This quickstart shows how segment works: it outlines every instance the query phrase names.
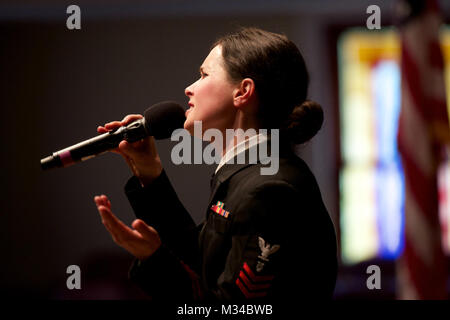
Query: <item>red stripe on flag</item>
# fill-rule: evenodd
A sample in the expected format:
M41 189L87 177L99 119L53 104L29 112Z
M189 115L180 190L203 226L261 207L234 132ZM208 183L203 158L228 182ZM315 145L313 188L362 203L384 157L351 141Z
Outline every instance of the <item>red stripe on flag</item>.
M435 258L433 262L433 270L430 270L416 252L412 245L410 240L406 237L405 244L405 251L403 255L407 265L415 267L409 269L410 280L412 281L411 285L413 285L420 299L438 299L442 298L442 292L445 292L446 288L446 282L442 280L440 276L444 271L445 274L445 265L440 262L440 260ZM439 256L439 254L433 254L433 258Z
M401 258L399 272L406 272L407 277L397 276L406 280L398 288L400 298L441 299L446 299L446 261L441 246L438 207L437 173L438 155L436 146L443 144L435 134L437 122L448 126L448 118L445 101L438 98L445 97L443 78L443 62L438 41L437 6L435 1L427 1L426 10L412 18L401 30L402 47L401 51L402 93L408 95L403 97L399 122L398 142L404 169L407 192L405 198L405 245L403 254ZM407 127L407 121L413 114L416 118L417 127ZM419 142L416 137L427 137ZM422 220L426 226L416 224ZM414 287L414 294L409 288ZM406 97L411 96L411 101Z
M413 101L413 105L407 106L414 108L422 117L426 119L425 109L424 111L422 107L424 100L422 92L422 86L420 81L421 79L419 70L417 66L412 57L408 51L406 47L405 40L402 38L401 59L402 59L401 68L402 75L401 76L402 85L406 85L410 95Z
M441 52L440 44L436 41L431 41L430 44L430 48L427 62L434 68L441 70L445 69L444 68L444 63Z
M437 187L434 175L431 179L426 177L423 173L416 165L408 151L402 151L402 165L405 172L405 182L409 185L412 196L413 195L417 205L421 211L425 214L426 218L430 220L432 224L438 223L438 217L435 212L438 210L437 198L433 196L437 194Z
M429 115L431 119L430 120L438 121L445 125L448 127L448 119L447 106L446 101L434 97L430 97L426 99L426 105L429 109Z

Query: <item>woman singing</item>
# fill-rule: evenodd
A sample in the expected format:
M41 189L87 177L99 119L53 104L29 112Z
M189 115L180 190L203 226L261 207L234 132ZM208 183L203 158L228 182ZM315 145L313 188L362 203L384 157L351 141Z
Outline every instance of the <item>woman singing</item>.
M305 162L296 156L292 149L294 145L306 143L317 133L323 122L322 109L318 104L306 99L309 79L304 60L296 45L284 36L254 28L245 28L217 40L200 68L200 78L184 90L189 99L184 128L194 135L194 121L201 121L203 131L213 128L218 129L225 138L227 129L255 129L256 134L241 141L223 142L222 158L211 182L211 195L201 224L196 226L178 198L163 168L152 136L133 143L122 141L116 151L125 158L134 175L125 186L127 196L137 217L130 228L117 219L111 210L110 200L103 195L94 198L103 223L117 244L131 253L136 259L130 271L130 278L155 299L175 301L272 301L294 303L303 299L331 299L337 274L336 241L334 227L322 200L316 180ZM264 142L270 147L276 143L279 148L279 166L274 174L262 174L261 170L265 165L261 161L242 163L233 160L240 154L248 154ZM98 128L98 133L104 133L137 120L141 115L129 115L121 121L110 122ZM261 134L261 129L276 130L280 135Z

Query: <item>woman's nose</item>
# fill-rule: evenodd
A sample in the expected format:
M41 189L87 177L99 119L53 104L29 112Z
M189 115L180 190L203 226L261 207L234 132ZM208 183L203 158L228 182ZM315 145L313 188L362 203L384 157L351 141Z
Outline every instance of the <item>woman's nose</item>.
M193 95L193 85L195 84L191 84L191 85L185 88L185 95L189 97Z

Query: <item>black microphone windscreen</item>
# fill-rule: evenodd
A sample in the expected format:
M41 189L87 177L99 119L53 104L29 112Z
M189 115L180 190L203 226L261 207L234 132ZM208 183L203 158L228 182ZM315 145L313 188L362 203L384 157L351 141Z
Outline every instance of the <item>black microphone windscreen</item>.
M144 116L147 130L152 137L153 135L155 139L162 139L169 138L174 130L179 128L183 128L184 123L185 119L185 110L178 104L174 102L170 101L165 101L155 104L150 107L144 112Z

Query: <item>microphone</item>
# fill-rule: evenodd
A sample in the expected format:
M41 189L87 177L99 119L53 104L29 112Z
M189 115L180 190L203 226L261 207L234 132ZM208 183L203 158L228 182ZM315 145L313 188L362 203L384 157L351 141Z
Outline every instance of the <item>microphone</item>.
M125 126L120 127L115 130L108 132L58 151L47 157L40 160L42 169L45 170L58 167L66 167L71 165L94 157L117 147L122 140L126 140L131 143L142 139L148 136L152 136L156 139L164 139L170 137L172 133L175 129L182 128L185 120L185 110L178 104L171 101L165 101L156 104L148 108L144 113L144 117Z

